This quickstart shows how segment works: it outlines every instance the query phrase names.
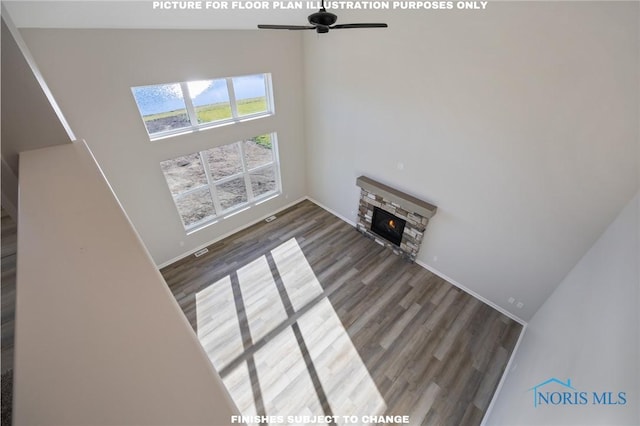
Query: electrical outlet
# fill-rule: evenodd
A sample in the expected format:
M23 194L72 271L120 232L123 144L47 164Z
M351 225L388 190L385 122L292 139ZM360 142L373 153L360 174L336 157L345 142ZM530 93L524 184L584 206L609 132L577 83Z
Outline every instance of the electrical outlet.
M520 309L524 307L524 303L520 301L520 303L519 301L516 305L516 307Z
M509 297L508 299L508 303L511 304L513 304L515 302L515 298L513 297Z
M271 222L276 219L276 216L274 215L271 216L265 219L265 222L269 223L270 222Z

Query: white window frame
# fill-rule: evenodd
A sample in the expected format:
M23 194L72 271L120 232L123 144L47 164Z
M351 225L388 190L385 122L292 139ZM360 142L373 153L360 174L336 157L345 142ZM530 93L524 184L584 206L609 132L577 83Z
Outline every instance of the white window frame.
M244 140L222 145L223 146L236 144L238 148L242 167L240 172L214 181L206 156L206 150L198 152L199 159L203 165L207 180L207 184L197 186L175 195L171 194L175 206L183 226L188 235L233 215L277 196L282 193L277 136L277 132L270 132L272 148L272 161L250 169L247 167L244 146ZM194 192L205 189L209 190L214 206L214 215L202 219L189 225L185 224L177 204L180 199ZM222 210L216 186L240 178L244 178L247 197L247 201ZM274 168L275 184L275 189L258 196L254 196L251 181L251 173L272 167Z
M154 141L193 132L241 122L263 117L274 115L275 111L273 99L273 94L271 73L246 74L245 75L210 79L211 80L225 80L227 87L232 116L231 118L200 124L197 117L196 109L191 98L188 87L189 82L169 83L163 83L151 86L169 85L178 84L181 88L187 115L191 125L185 127L157 132L150 134L141 112L139 111L145 128L151 141ZM237 111L237 102L233 85L233 78L245 77L251 75L263 75L265 84L265 93L267 109L266 111L240 116ZM138 86L132 88L132 93L134 88L146 86Z

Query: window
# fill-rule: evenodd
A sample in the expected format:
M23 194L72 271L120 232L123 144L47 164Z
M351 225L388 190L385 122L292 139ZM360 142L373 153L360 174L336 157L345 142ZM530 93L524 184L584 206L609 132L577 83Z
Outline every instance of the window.
M253 75L167 84L133 87L132 92L147 130L152 139L173 135L189 130L204 128L216 125L235 122L240 120L273 114L270 73Z
M165 85L150 86L133 88L133 93L146 126L149 134L161 133L190 126L191 124L188 115L180 84L167 84Z
M277 157L276 133L260 135L250 139L216 147L203 151L163 161L160 165L184 226L188 232L195 230L216 220L278 194L281 190Z
M187 88L195 111L197 123L202 124L232 119L232 112L229 94L226 80L220 79L214 80L196 81L187 83Z

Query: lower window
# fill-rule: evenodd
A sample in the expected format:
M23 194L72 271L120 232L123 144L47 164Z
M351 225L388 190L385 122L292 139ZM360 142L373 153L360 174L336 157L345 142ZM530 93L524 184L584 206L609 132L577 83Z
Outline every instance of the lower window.
M260 201L280 193L281 189L275 132L257 136L250 139L216 147L203 151L163 161L160 165L186 231L192 231L219 218L252 205Z

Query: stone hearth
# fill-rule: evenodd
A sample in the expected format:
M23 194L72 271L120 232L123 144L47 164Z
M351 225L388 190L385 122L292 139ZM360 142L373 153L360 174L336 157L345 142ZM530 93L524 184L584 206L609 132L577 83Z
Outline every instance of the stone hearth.
M378 243L387 247L395 253L413 262L420 248L425 230L429 220L437 212L437 207L410 195L395 189L364 176L360 176L356 182L361 189L359 205L357 229L366 236L373 239ZM406 221L401 243L396 245L371 231L373 213L375 206L401 219Z

